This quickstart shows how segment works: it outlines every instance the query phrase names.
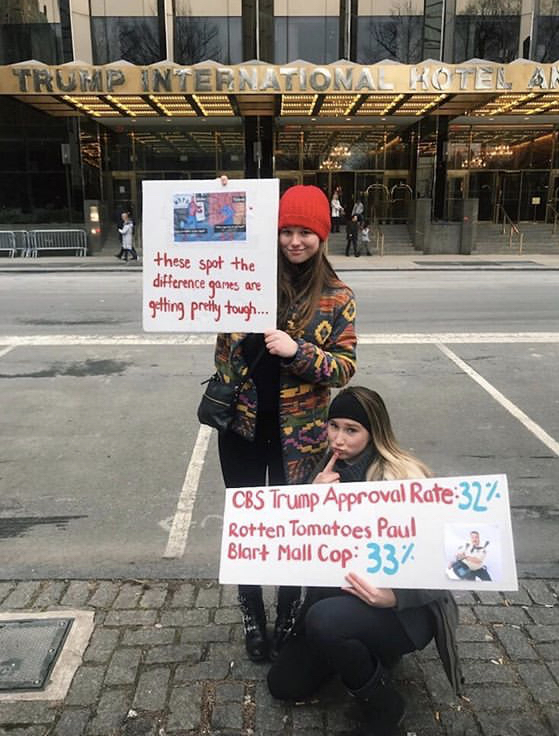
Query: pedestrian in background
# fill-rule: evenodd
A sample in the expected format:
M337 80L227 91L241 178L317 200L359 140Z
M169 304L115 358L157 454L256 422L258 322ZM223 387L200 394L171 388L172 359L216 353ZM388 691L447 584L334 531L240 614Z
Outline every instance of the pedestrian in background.
M268 683L271 694L278 699L301 701L311 697L325 681L337 674L362 710L362 728L355 733L370 736L392 736L405 716L405 701L391 683L389 671L404 654L423 648L435 637L441 658L451 684L457 693L462 683L462 676L455 639L458 613L452 594L447 591L378 588L360 575L350 572L346 577L346 588L309 588L292 630L287 634L283 648L268 674ZM350 387L339 392L331 404L328 415L328 451L318 469L312 476L312 483L336 483L421 478L432 474L423 463L397 444L385 404L378 393L363 387Z
M337 190L335 190L332 196L331 203L331 209L332 231L334 233L340 233L340 223L344 210Z
M119 233L121 237L121 248L119 253L116 257L127 262L130 254L131 260L137 260L138 256L133 244L134 232L134 224L128 212L123 212L121 215L121 227L119 227Z
M364 205L360 197L357 196L354 206L353 205L351 216L356 216L359 223L363 222L364 216Z
M217 337L215 355L216 370L224 382L239 382L251 366L255 366L251 377L242 387L233 421L229 429L218 434L219 454L225 486L229 488L304 483L326 448L326 420L331 388L345 385L355 372L355 305L353 293L338 277L325 255L325 246L330 230L330 203L318 187L297 185L288 189L281 198L279 207L278 304L277 329L270 329L261 334L221 334ZM260 586L240 585L239 599L244 625L246 650L251 661L262 661L278 654L300 604L300 587L279 587L271 651L266 636L266 615Z
M364 221L361 227L359 234L360 243L363 247L363 248L367 255L372 255L369 249L370 241L370 232L369 225L368 221Z
M359 245L358 241L359 233L359 225L357 215L353 215L348 221L346 225L346 246L345 255L349 257L351 248L353 248L355 257L359 257Z

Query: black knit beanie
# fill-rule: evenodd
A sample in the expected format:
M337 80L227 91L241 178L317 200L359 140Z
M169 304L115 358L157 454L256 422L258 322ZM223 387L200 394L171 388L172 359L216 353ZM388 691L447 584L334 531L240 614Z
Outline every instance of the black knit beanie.
M367 431L371 432L370 422L367 413L361 403L350 390L346 390L339 393L333 400L330 405L328 413L328 420L336 418L345 419L349 419L357 422L363 426Z

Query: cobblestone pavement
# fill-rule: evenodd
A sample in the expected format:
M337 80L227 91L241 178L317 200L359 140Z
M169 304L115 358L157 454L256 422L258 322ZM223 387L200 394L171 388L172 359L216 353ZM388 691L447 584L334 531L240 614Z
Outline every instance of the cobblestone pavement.
M214 581L123 581L0 581L0 610L22 612L76 608L95 611L95 630L64 702L0 702L0 736L185 736L189 735L251 736L327 736L350 734L356 713L340 685L332 682L313 704L287 705L273 701L265 684L266 666L251 664L244 656L240 620L233 587L221 587ZM518 593L463 593L458 596L461 614L459 643L466 679L465 699L454 699L433 646L405 658L394 673L409 704L402 736L550 736L559 733L559 581L523 580Z

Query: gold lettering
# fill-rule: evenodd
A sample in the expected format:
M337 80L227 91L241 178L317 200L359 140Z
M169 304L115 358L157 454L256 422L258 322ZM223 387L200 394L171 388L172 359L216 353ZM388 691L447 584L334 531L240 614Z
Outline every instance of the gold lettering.
M335 67L334 72L334 89L344 89L350 91L353 89L353 70L350 68L343 69L339 67Z
M19 92L27 92L27 77L31 76L31 71L28 69L12 69L12 73L19 78Z
M309 82L312 89L317 92L324 92L330 87L332 80L331 72L326 67L318 67L309 75ZM322 78L322 81L319 79Z
M376 86L371 73L368 68L363 68L357 80L355 88L356 91L363 89L376 90Z
M172 92L171 81L171 69L166 69L163 74L161 70L156 68L153 73L153 88L155 92L160 92L162 86L164 91L168 92Z
M260 90L274 89L275 90L280 91L280 87L279 80L275 71L274 67L267 67L266 70L263 82L260 86Z
M219 68L216 73L216 87L217 91L222 91L225 84L227 91L234 92L234 78L231 69Z
M49 70L45 69L39 69L41 70L34 69L33 74L34 88L35 92L41 92L42 85L45 85L46 91L53 92L52 79L52 75Z
M239 91L243 91L247 88L252 91L256 91L258 86L257 79L257 68L248 69L245 67L239 67Z
M497 89L502 89L509 90L512 88L512 84L506 81L505 72L505 67L499 67L497 71Z
M95 69L90 76L86 70L79 70L80 86L80 91L85 92L91 91L92 92L96 91L101 92L103 91L102 77L101 70Z
M174 75L179 78L179 91L183 92L187 92L187 78L192 75L192 71L189 69L179 69L174 71Z
M195 92L212 92L211 86L210 79L211 72L209 68L203 68L194 70L195 86Z
M476 66L475 71L475 81L474 86L476 90L487 89L492 89L492 68L490 67Z
M412 67L410 70L410 87L412 90L416 90L418 84L421 84L423 90L427 90L428 88L427 76L429 71L429 67L424 67L421 72L417 67Z

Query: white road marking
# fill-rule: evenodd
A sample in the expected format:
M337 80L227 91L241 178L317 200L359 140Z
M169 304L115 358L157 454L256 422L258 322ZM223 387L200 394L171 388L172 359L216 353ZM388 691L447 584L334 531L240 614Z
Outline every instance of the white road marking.
M531 433L554 453L559 456L559 443L553 438L541 427L529 417L519 408L508 399L491 384L451 350L443 344L437 344L437 348L479 385L490 394L491 397L500 404L528 429Z
M198 488L199 480L203 467L212 429L206 425L201 425L186 473L182 489L178 499L177 508L171 527L166 548L163 558L179 558L183 555L187 541L192 518L193 509Z
M409 345L434 344L489 393L556 454L559 455L559 444L542 429L443 344L476 344L559 343L559 332L528 332L524 333L437 333L359 334L358 339L360 345ZM214 346L215 334L176 333L172 334L98 335L16 335L0 336L0 345L7 345L0 352L0 357L17 347L108 346L122 345L133 346L167 345L172 346ZM211 433L210 427L201 425L178 501L176 513L172 519L166 549L163 556L167 558L179 558L183 556L192 522L192 514Z
M195 346L214 346L216 336L212 334L175 333L170 334L102 335L14 335L0 336L0 344L12 347L91 346L135 345L139 346L162 345ZM559 343L559 332L519 332L517 333L402 333L358 334L359 345L398 344L474 344Z

